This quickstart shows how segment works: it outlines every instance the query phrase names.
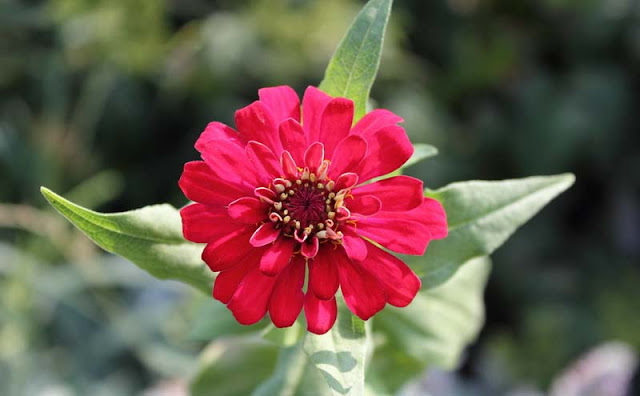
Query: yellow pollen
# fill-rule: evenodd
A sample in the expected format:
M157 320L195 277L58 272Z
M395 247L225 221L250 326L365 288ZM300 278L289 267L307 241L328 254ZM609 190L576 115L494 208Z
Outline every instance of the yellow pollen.
M318 229L322 230L324 228L324 224L322 223L318 223L317 226Z
M301 224L300 221L295 221L295 228L299 230L301 228Z
M295 192L293 190L289 190L288 193L290 195L294 195Z
M336 195L336 194L332 192L330 193L329 193L328 197L329 199L333 199Z
M324 189L324 185L322 183L318 183L317 186L318 189Z
M336 214L335 212L329 212L327 216L330 218L328 219L334 219Z
M315 173L311 173L309 176L309 179L312 181L310 182L315 182L317 179Z
M282 200L285 200L288 196L286 193L282 193L280 196L281 201Z
M283 192L285 189L285 187L281 184L276 184L275 187L276 191L279 193Z
M297 185L301 185L302 183L303 182L299 179L297 179L296 182Z
M283 220L283 221L286 225L291 219L291 217L289 216L285 216Z
M280 202L276 202L275 201L274 206L276 209L277 210L281 210L282 208L282 203Z

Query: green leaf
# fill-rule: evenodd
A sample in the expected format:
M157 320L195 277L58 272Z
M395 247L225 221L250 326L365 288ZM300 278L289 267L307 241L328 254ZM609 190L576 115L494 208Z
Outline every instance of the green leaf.
M488 255L504 243L513 232L531 218L550 201L573 184L575 178L571 173L552 176L542 176L500 181L474 181L455 183L436 191L427 191L426 196L434 198L441 202L447 214L449 229L448 238L431 242L424 257L410 260L413 269L420 275L423 282L423 288L430 288L440 285L452 276L462 264L473 258Z
M414 147L414 152L413 154L406 163L402 165L400 169L406 168L416 164L423 160L434 156L438 154L438 151L436 147L426 144L417 143L413 145Z
M358 120L365 114L370 91L376 76L379 65L385 31L391 10L392 0L370 0L356 17L334 54L327 68L324 78L319 87L323 91L332 96L338 96L348 98L354 101L355 108L354 121Z
M412 303L404 308L387 307L376 316L374 327L375 333L381 332L381 336L385 341L376 351L376 355L383 358L373 360L372 377L373 383L377 380L390 391L395 391L409 379L418 375L427 367L436 366L450 370L456 366L465 347L476 338L484 322L484 312L483 295L491 265L490 260L486 257L480 257L465 263L456 274L445 283L433 289L420 291Z
M310 363L301 343L291 347L281 349L273 375L255 389L251 396L288 396L292 395L303 396L314 396L331 395L331 391L317 369Z
M86 209L67 200L42 186L41 192L53 207L92 240L106 251L117 254L128 259L157 278L177 280L188 284L208 294L212 291L214 275L201 259L202 246L183 240L180 214L175 208L166 204L149 206L136 210L121 213L105 214Z
M312 363L320 372L334 395L353 395L358 396L364 394L364 368L366 355L368 347L367 333L365 329L365 322L351 314L343 303L340 306L337 322L330 331L322 335L308 333L304 341L304 350Z
M283 328L278 328L271 323L261 332L264 339L282 347L288 347L294 345L302 340L306 332L304 327L298 319L292 326Z
M220 395L229 396L245 396L249 394L262 382L267 379L274 369L276 360L278 356L278 348L274 345L266 342L257 335L253 337L237 337L223 338L213 342L203 351L200 358L199 371L191 381L190 394L196 396Z

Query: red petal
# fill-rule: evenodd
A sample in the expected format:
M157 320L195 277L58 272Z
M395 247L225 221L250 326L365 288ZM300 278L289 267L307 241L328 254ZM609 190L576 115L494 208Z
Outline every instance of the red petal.
M256 264L259 259L262 250L257 249L252 253L241 260L235 265L219 273L215 280L213 291L213 297L225 304L227 304L237 289L239 284L246 275L249 269Z
M298 256L282 272L277 278L277 281L269 302L269 311L271 319L275 326L280 328L292 326L299 315L304 303L304 294L302 290L305 277L305 261Z
M331 165L329 169L329 173L330 177L334 178L344 173L353 171L365 156L367 152L367 142L359 136L351 135L342 140L337 146L333 154Z
M298 178L298 172L296 163L289 152L285 150L282 152L281 159L281 164L285 177L292 179Z
M273 152L280 153L282 150L282 145L280 141L277 126L268 108L260 101L256 101L250 105L235 112L235 120L237 128L241 137L246 141L254 140L264 144L270 148Z
M260 101L270 110L270 111L277 125L289 117L299 121L300 119L300 102L297 94L290 86L278 86L276 87L263 88L258 91Z
M228 213L230 217L245 224L255 224L267 219L268 213L269 205L256 198L250 197L244 197L236 200L229 204L228 209Z
M371 195L359 195L354 197L346 202L347 206L351 213L356 213L365 216L372 216L380 212L382 205L381 201L378 197Z
M316 172L322 163L324 159L324 145L319 142L315 142L309 146L305 152L304 157L304 163L306 167L308 167L311 172Z
M202 161L193 161L185 164L183 172L178 183L181 189L187 198L193 201L213 205L226 205L230 202L246 194L244 189L238 187L215 175L206 163Z
M317 140L324 143L327 158L331 159L336 146L342 140L349 134L353 122L354 108L353 101L345 98L335 98L328 103L323 112L320 127L319 136Z
M262 177L261 181L265 184L270 183L273 179L282 176L282 171L279 160L267 146L256 141L249 141L245 149L246 155L256 170Z
M346 188L350 188L354 186L358 182L359 178L357 174L353 173L344 173L337 178L334 190L339 191Z
M397 124L404 121L402 118L387 110L383 109L377 109L368 113L356 123L351 132L351 134L360 135L367 138L375 133L384 127Z
M210 122L195 143L195 148L200 152L202 152L205 146L212 140L227 140L239 146L242 146L241 138L237 132L232 128L219 122Z
M238 229L244 229L246 226L232 222L225 208L221 207L213 207L197 203L186 206L179 211L182 219L183 234L186 240L198 243L206 243L214 241L227 236L232 231Z
M253 228L244 226L246 227L239 229L232 232L228 232L225 237L208 244L203 251L202 258L212 271L216 272L224 270L233 266L246 256L254 252L256 249L249 244L249 239L252 234Z
M254 189L259 183L260 178L255 168L248 159L243 148L225 140L211 140L203 149L202 154L202 158L217 177L235 186L247 195L251 195Z
M291 238L283 237L276 240L274 244L270 247L262 257L260 263L260 269L263 274L269 276L275 276L290 262L296 242Z
M319 248L319 242L318 238L314 236L313 238L307 239L307 241L301 244L301 253L304 257L309 258L314 258L318 252Z
M387 302L393 306L402 307L409 305L421 287L421 282L417 275L401 260L368 242L367 241L368 253L367 260L365 264L370 271L384 287L387 295Z
M366 155L354 172L358 173L362 182L380 176L385 175L397 169L409 159L413 153L414 149L403 128L395 125L385 127L366 139L368 146L368 151Z
M364 261L367 255L367 250L365 242L359 235L357 235L351 227L345 227L342 229L343 235L342 246L350 259L356 261Z
M334 298L339 286L339 281L338 270L336 265L332 258L332 247L326 247L321 249L313 260L309 261L309 287L316 297L323 300L329 300Z
M346 303L350 310L361 319L366 320L382 309L386 303L386 295L382 286L374 275L365 270L361 264L353 262L344 255L339 255L342 256L338 265L341 289Z
M303 114L303 125L305 134L308 142L318 141L319 139L321 121L325 108L332 98L315 87L309 86L304 93L302 110Z
M315 297L312 292L307 292L304 301L304 309L307 322L307 330L312 333L317 334L323 334L331 329L337 317L337 306L335 298L328 300L321 300Z
M416 255L423 255L430 239L440 239L447 235L446 215L441 205L433 199L425 198L424 202L416 208L405 212L380 212L374 216L358 218L356 233L362 236L368 238L393 251L400 253Z
M371 195L376 196L382 203L381 210L386 211L405 211L413 209L420 205L423 201L424 197L424 190L422 181L415 178L403 175L393 177L357 187L352 190L352 195L357 199L362 196Z
M269 244L275 241L280 234L280 230L275 228L274 224L270 222L263 224L254 232L249 241L253 247L257 247L264 246Z
M302 126L298 121L291 119L287 119L279 125L279 133L280 137L284 149L290 152L296 163L302 165L304 162L304 152L307 147L307 139Z
M257 266L255 266L249 270L237 289L227 306L232 312L237 321L244 325L248 325L256 323L265 315L271 294L277 278L263 275Z

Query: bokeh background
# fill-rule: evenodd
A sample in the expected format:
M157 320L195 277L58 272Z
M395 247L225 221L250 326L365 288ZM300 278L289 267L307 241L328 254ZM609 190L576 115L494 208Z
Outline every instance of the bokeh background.
M212 301L176 283L154 280L124 260L102 253L49 208L38 191L42 184L81 204L102 211L122 211L164 201L179 207L187 202L176 185L184 163L197 157L192 144L209 120L232 123L234 111L256 99L258 87L289 84L301 94L307 85L318 85L329 58L363 0L0 0L0 395L118 395L181 391L209 334L196 324ZM402 115L412 141L437 145L441 154L408 170L432 188L465 179L500 179L569 172L577 174L577 184L547 207L494 255L494 269L486 292L487 324L456 372L422 380L436 394L539 394L551 388L559 375L591 349L615 340L619 355L605 354L604 363L615 361L632 371L633 356L640 348L640 137L637 118L640 108L640 0L396 0L379 76L371 96L376 104Z

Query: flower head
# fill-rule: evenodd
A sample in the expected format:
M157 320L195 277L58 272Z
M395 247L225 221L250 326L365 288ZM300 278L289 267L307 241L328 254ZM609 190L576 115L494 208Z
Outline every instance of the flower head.
M414 150L403 128L397 125L403 119L386 110L374 110L353 125L354 103L346 98L332 98L312 86L306 90L301 107L297 94L288 86L260 89L258 101L235 112L236 130L217 122L210 123L194 145L204 160L186 163L179 184L184 194L195 203L181 209L184 237L190 241L207 244L201 256L213 272L218 272L212 295L227 305L241 324L254 324L268 312L273 323L280 328L292 325L304 307L309 331L320 334L329 330L335 321L337 311L335 295L340 287L348 308L364 321L388 304L401 307L408 305L420 288L420 280L406 264L380 247L403 254L423 255L429 240L447 236L446 213L437 201L423 196L423 182L409 176L397 176L366 184L370 180L394 171L407 161ZM308 268L308 284L304 286Z

